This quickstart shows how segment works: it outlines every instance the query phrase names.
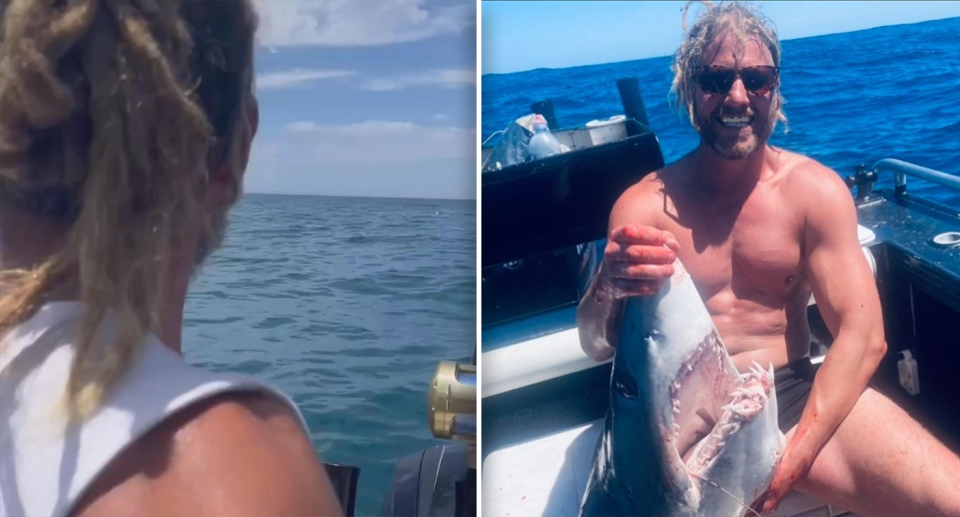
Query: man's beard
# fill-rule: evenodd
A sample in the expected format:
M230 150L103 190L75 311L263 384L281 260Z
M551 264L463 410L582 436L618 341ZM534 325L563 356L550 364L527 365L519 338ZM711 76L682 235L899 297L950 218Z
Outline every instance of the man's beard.
M715 126L721 123L716 120L722 116L723 112L722 107L707 117L699 117L699 133L704 143L709 146L722 157L733 160L742 159L748 156L761 146L766 144L772 133L776 120L776 111L771 109L770 114L765 121L755 117L755 112L749 110L745 111L746 116L754 117L749 126L752 130L747 135L739 134L735 135L721 134L721 129Z

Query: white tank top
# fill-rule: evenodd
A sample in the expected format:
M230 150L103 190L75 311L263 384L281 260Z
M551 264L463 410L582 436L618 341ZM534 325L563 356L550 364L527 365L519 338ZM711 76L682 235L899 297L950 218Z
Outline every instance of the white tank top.
M215 374L189 366L176 354L152 335L148 337L144 351L112 388L98 410L82 424L67 426L61 403L74 353L73 348L82 308L79 302L54 302L46 305L32 318L6 335L0 353L0 517L66 516L97 475L121 452L153 428L182 409L224 392L257 391L275 396L295 413L308 437L309 431L297 406L283 393L250 376L235 374ZM103 327L107 333L112 327L108 318Z

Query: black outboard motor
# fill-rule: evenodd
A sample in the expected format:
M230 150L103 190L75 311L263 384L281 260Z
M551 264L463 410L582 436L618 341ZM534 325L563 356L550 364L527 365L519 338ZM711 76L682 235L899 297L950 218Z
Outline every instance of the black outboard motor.
M398 463L394 478L383 505L382 515L386 517L476 517L476 369L475 354L471 365L443 361L438 366L428 396L428 415L430 428L435 438L452 440L450 444L439 445L401 459Z
M332 485L334 491L339 501L344 512L345 517L354 517L355 513L355 505L360 469L358 466L341 464L328 462L324 462L324 466Z

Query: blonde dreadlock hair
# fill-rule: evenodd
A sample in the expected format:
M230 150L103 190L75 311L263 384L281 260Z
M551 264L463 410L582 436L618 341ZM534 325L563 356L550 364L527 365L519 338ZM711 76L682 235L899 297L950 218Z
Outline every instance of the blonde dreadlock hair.
M156 322L176 244L173 235L183 223L201 217L200 205L211 167L227 167L225 178L236 200L242 186L241 144L253 89L253 45L257 19L249 0L0 0L0 201L16 209L59 219L70 225L68 239L58 251L31 269L3 269L0 297L0 333L4 334L34 315L47 299L48 293L70 275L78 282L79 297L85 308L66 396L72 413L91 411L136 355L145 336ZM119 317L114 341L103 354L94 351L93 340L108 309Z
M708 1L690 1L683 8L682 25L686 33L681 45L675 54L671 69L674 74L671 92L676 106L680 113L686 113L693 125L697 126L694 100L699 89L695 79L696 70L700 66L703 53L721 35L728 32L732 33L741 47L749 40L754 38L767 48L771 54L774 66L780 67L781 50L777 34L772 22L761 13L757 8L734 1L718 4ZM774 90L776 119L784 123L786 132L789 128L789 122L783 110L785 102L779 87ZM702 3L706 8L691 27L687 29L686 20L689 9L694 3Z

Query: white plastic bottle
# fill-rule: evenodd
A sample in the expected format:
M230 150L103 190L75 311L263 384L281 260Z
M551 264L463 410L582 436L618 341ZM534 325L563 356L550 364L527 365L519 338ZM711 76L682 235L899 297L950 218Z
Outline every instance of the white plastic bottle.
M533 129L534 133L527 144L529 154L535 159L540 159L564 152L564 147L549 130L545 118L541 115L536 115L533 121Z

